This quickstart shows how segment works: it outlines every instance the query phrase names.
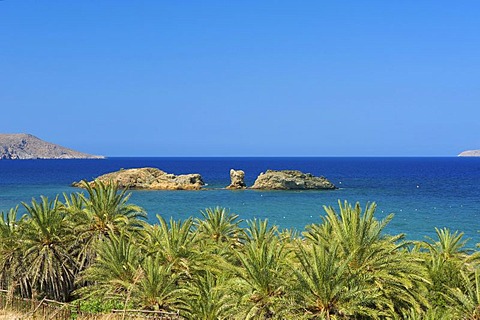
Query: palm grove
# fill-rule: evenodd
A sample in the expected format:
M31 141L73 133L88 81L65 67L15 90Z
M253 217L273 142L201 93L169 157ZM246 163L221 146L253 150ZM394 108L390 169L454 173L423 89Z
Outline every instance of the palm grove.
M89 310L107 313L109 308L131 308L180 312L187 319L474 319L480 319L480 280L478 252L466 249L462 233L437 228L437 238L415 243L405 241L403 235L387 235L382 232L393 216L380 221L374 217L375 203L362 209L359 204L339 203L339 208L325 207L325 214L318 223L309 225L300 233L293 230L281 230L264 220L243 221L236 215L222 208L205 209L201 219L173 220L167 221L159 215L157 224L148 224L143 209L128 202L129 195L115 185L97 182L93 187L84 182L85 192L63 195L62 200L43 197L28 204L22 203L27 213L20 217L17 207L0 215L0 287L12 295L40 299L44 297L60 301L76 301Z

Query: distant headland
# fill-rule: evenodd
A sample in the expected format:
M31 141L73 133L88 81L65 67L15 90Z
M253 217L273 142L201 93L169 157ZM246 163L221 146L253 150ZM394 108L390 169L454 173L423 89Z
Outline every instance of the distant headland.
M106 158L103 156L93 155L80 152L58 145L44 141L30 134L18 133L20 134L0 134L0 160L7 159L15 160L20 159L101 159Z
M480 157L480 150L467 150L462 152L457 156L462 157Z

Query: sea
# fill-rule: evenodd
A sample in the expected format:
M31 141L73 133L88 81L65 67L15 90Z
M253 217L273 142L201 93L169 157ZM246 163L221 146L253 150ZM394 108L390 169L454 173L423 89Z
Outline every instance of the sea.
M201 210L218 206L227 208L244 220L256 218L266 219L282 228L293 229L302 232L308 224L321 222L321 217L325 214L324 206L338 207L338 201L359 202L363 208L374 201L377 205L376 218L381 219L394 212L394 219L386 226L385 233L392 234L404 233L409 240L422 240L435 235L435 228L447 227L464 233L470 247L480 242L480 158L446 157L281 157L268 158L230 157L226 158L214 157L183 158L165 157L160 158L148 157L114 157L100 160L0 160L0 212L19 205L20 212L25 212L21 202L28 203L42 195L53 198L64 193L83 192L71 186L72 182L84 179L90 180L102 174L122 169L145 167L155 167L174 174L200 173L207 185L203 191L148 191L132 190L130 202L141 206L147 211L149 223L157 223L157 214L167 219L185 219L189 217L201 217ZM229 172L231 168L244 171L247 185L252 185L258 175L269 169L294 169L320 176L324 176L337 186L338 190L278 191L238 190L233 191L224 189L230 182Z

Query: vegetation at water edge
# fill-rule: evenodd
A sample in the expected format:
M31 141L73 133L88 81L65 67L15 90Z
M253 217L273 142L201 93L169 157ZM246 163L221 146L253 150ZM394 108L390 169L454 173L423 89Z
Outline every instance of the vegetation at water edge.
M375 218L375 203L364 205L339 202L338 207L325 207L325 215L303 230L281 230L266 220L256 219L244 221L237 215L219 207L204 209L202 217L183 220L167 220L158 214L158 223L147 224L145 210L129 202L129 194L115 185L98 182L93 186L84 183L85 192L61 195L53 199L41 198L22 205L26 213L22 215L18 207L0 214L0 289L8 290L9 295L40 299L44 298L80 304L83 310L91 312L107 312L112 309L139 309L178 312L186 319L457 319L480 319L480 268L479 251L468 249L462 233L445 229L436 229L436 237L416 242L406 241L403 234L389 235L383 232L393 215L381 220Z

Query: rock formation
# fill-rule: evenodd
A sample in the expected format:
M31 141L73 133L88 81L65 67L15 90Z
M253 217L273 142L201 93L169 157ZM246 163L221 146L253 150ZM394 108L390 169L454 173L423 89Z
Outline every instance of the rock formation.
M0 159L78 159L100 159L105 157L99 156L83 153L44 141L30 134L0 134Z
M231 169L230 172L230 177L231 181L230 185L225 188L230 189L245 189L246 185L244 181L245 176L245 172L241 170L237 170Z
M480 150L469 150L461 152L458 156L463 157L480 157Z
M261 173L257 178L254 184L251 188L253 189L276 190L292 190L323 189L336 189L335 185L334 185L324 177L316 177L309 173L305 174L297 170L283 170L279 171L273 170L267 170L266 173Z
M194 174L178 175L170 174L156 168L136 168L134 169L123 169L119 171L105 174L98 177L93 181L89 182L90 184L94 184L96 180L106 183L115 182L122 188L159 190L200 190L204 183L200 174ZM71 185L78 187L82 186L82 182L76 182Z

